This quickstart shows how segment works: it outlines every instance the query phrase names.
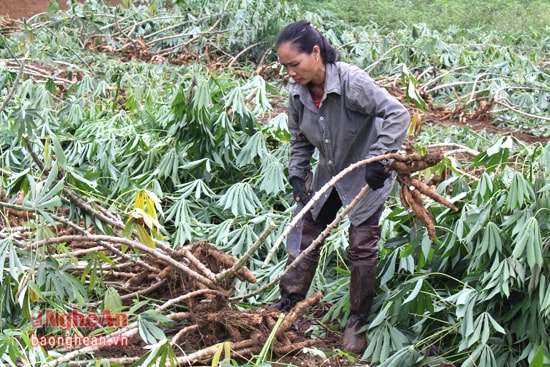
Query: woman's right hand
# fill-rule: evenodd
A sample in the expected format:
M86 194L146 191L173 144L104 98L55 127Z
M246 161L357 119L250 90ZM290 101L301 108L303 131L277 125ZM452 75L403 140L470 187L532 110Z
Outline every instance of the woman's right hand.
M300 202L305 205L309 202L309 195L307 191L305 181L297 177L292 177L289 181L292 187L293 191L293 195L296 202Z

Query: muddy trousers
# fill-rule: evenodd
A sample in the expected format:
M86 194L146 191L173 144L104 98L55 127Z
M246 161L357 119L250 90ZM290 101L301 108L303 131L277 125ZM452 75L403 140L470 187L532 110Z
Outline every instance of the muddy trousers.
M350 299L350 317L348 320L344 334L343 343L343 348L350 352L357 353L361 353L367 348L367 342L365 332L362 328L367 324L367 319L372 307L375 294L376 268L378 257L378 243L381 231L379 225L362 225L360 226L350 226L349 231L349 246L347 250L347 254L351 264L350 287L349 293Z
M319 260L322 245L320 245L304 257L291 269L282 277L279 284L281 299L272 305L282 311L288 311L295 305L306 297L316 271ZM307 220L304 220L303 224L301 241L300 246L300 253L308 248L324 229L319 227ZM297 258L289 253L287 263L287 267Z

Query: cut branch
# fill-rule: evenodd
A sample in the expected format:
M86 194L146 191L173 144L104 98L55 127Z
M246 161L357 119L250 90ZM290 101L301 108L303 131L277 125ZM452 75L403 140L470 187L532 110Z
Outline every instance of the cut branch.
M103 241L123 244L139 250L159 259L171 265L175 268L180 270L185 274L193 278L197 281L213 289L217 288L215 284L209 279L193 271L173 258L158 251L148 247L136 241L124 238L102 235L69 235L67 236L63 236L51 238L44 240L38 241L32 244L32 248L38 248L42 246L59 243L63 243L75 241Z

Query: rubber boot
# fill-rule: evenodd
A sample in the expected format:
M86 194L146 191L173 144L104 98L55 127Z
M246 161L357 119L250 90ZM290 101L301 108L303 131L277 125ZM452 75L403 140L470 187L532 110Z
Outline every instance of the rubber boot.
M290 310L299 302L305 299L316 271L319 260L322 244L304 257L291 269L281 278L279 285L281 298L270 306L274 307L285 312ZM306 220L303 223L301 241L300 246L301 252L308 248L324 229L318 227ZM289 253L287 262L287 266L291 264L296 258Z
M349 238L350 244L347 251L352 266L350 280L350 310L351 314L346 325L343 340L343 349L349 352L356 353L361 353L366 349L367 345L366 333L363 329L367 324L367 318L370 313L375 294L376 270L378 255L378 242L380 238L380 226L351 226L349 230Z

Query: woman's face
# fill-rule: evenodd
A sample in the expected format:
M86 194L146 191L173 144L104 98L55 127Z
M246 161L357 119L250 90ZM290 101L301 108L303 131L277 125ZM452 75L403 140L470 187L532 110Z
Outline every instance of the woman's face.
M306 85L313 82L315 84L324 82L324 72L325 68L320 56L320 50L318 46L314 46L312 53L310 54L300 52L292 43L286 42L279 45L277 52L278 53L279 61L285 68L290 77L292 77L297 84Z

